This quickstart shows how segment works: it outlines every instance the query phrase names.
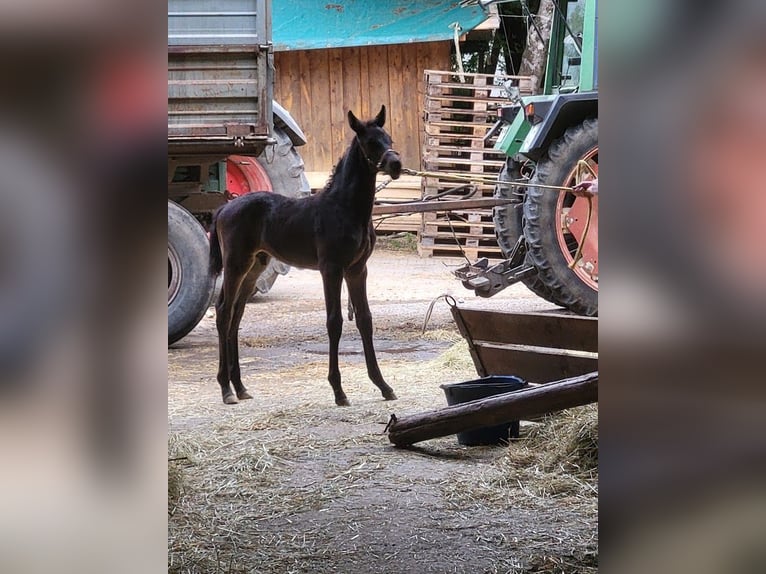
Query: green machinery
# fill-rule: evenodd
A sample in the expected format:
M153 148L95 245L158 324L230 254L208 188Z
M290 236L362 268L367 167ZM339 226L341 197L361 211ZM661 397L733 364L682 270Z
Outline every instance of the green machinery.
M507 154L507 162L500 175L495 195L511 202L494 208L494 221L497 240L507 260L490 268L485 260L458 274L466 287L483 296L490 296L517 281L523 281L533 292L554 303L582 315L598 315L598 197L582 197L547 186L571 187L583 181L598 178L598 115L597 0L553 0L555 5L543 90L542 94L521 98L513 97L513 87L507 88L513 103L498 109L498 121L487 135L487 139L500 132L494 148Z

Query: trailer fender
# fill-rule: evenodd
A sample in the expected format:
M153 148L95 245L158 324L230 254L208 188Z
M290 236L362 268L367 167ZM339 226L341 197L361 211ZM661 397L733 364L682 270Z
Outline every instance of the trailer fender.
M307 141L306 136L298 124L286 109L277 102L273 100L273 109L274 123L275 127L281 127L289 137L295 147L306 145Z

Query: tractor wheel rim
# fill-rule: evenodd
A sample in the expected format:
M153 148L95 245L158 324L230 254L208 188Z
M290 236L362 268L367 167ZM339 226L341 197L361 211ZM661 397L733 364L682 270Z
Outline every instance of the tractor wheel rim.
M575 196L571 193L563 192L558 195L556 207L556 219L559 223L556 227L557 240L562 253L567 264L571 265L581 239L588 213L589 207L587 198ZM598 195L592 199L592 209L590 226L582 250L582 255L573 269L578 278L591 288L598 291ZM562 185L571 187L592 176L585 177L584 171L579 166L575 166L570 172ZM596 146L583 155L581 159L588 163L596 177L598 176L598 147Z
M226 170L227 176L226 188L228 193L229 199L241 196L254 191L273 191L272 185L267 173L256 159L252 157L238 156L234 155L228 157Z
M178 294L182 280L182 268L178 254L172 246L168 245L168 305L172 304Z

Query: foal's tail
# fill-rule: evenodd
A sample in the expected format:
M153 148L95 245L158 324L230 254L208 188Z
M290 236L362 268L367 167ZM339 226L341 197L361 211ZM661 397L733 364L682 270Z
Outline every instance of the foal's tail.
M209 269L212 275L216 276L220 274L223 268L222 253L216 227L216 222L218 214L217 210L213 216L212 222L209 230L210 236L210 246Z

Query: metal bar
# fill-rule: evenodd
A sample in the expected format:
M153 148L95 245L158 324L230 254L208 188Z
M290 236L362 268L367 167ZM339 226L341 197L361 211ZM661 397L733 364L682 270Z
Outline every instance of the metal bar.
M407 168L403 168L402 173L409 175L446 180L463 181L474 183L479 182L483 182L491 184L501 184L505 186L518 187L534 187L540 189L547 189L557 191L561 191L572 192L572 187L533 183L526 181L500 181L496 175L476 174L460 174L445 172L419 171Z
M490 208L511 203L518 203L518 199L490 198L479 198L477 199L437 201L431 201L409 202L400 204L380 205L374 205L372 212L372 216L379 215L433 212L458 210Z

